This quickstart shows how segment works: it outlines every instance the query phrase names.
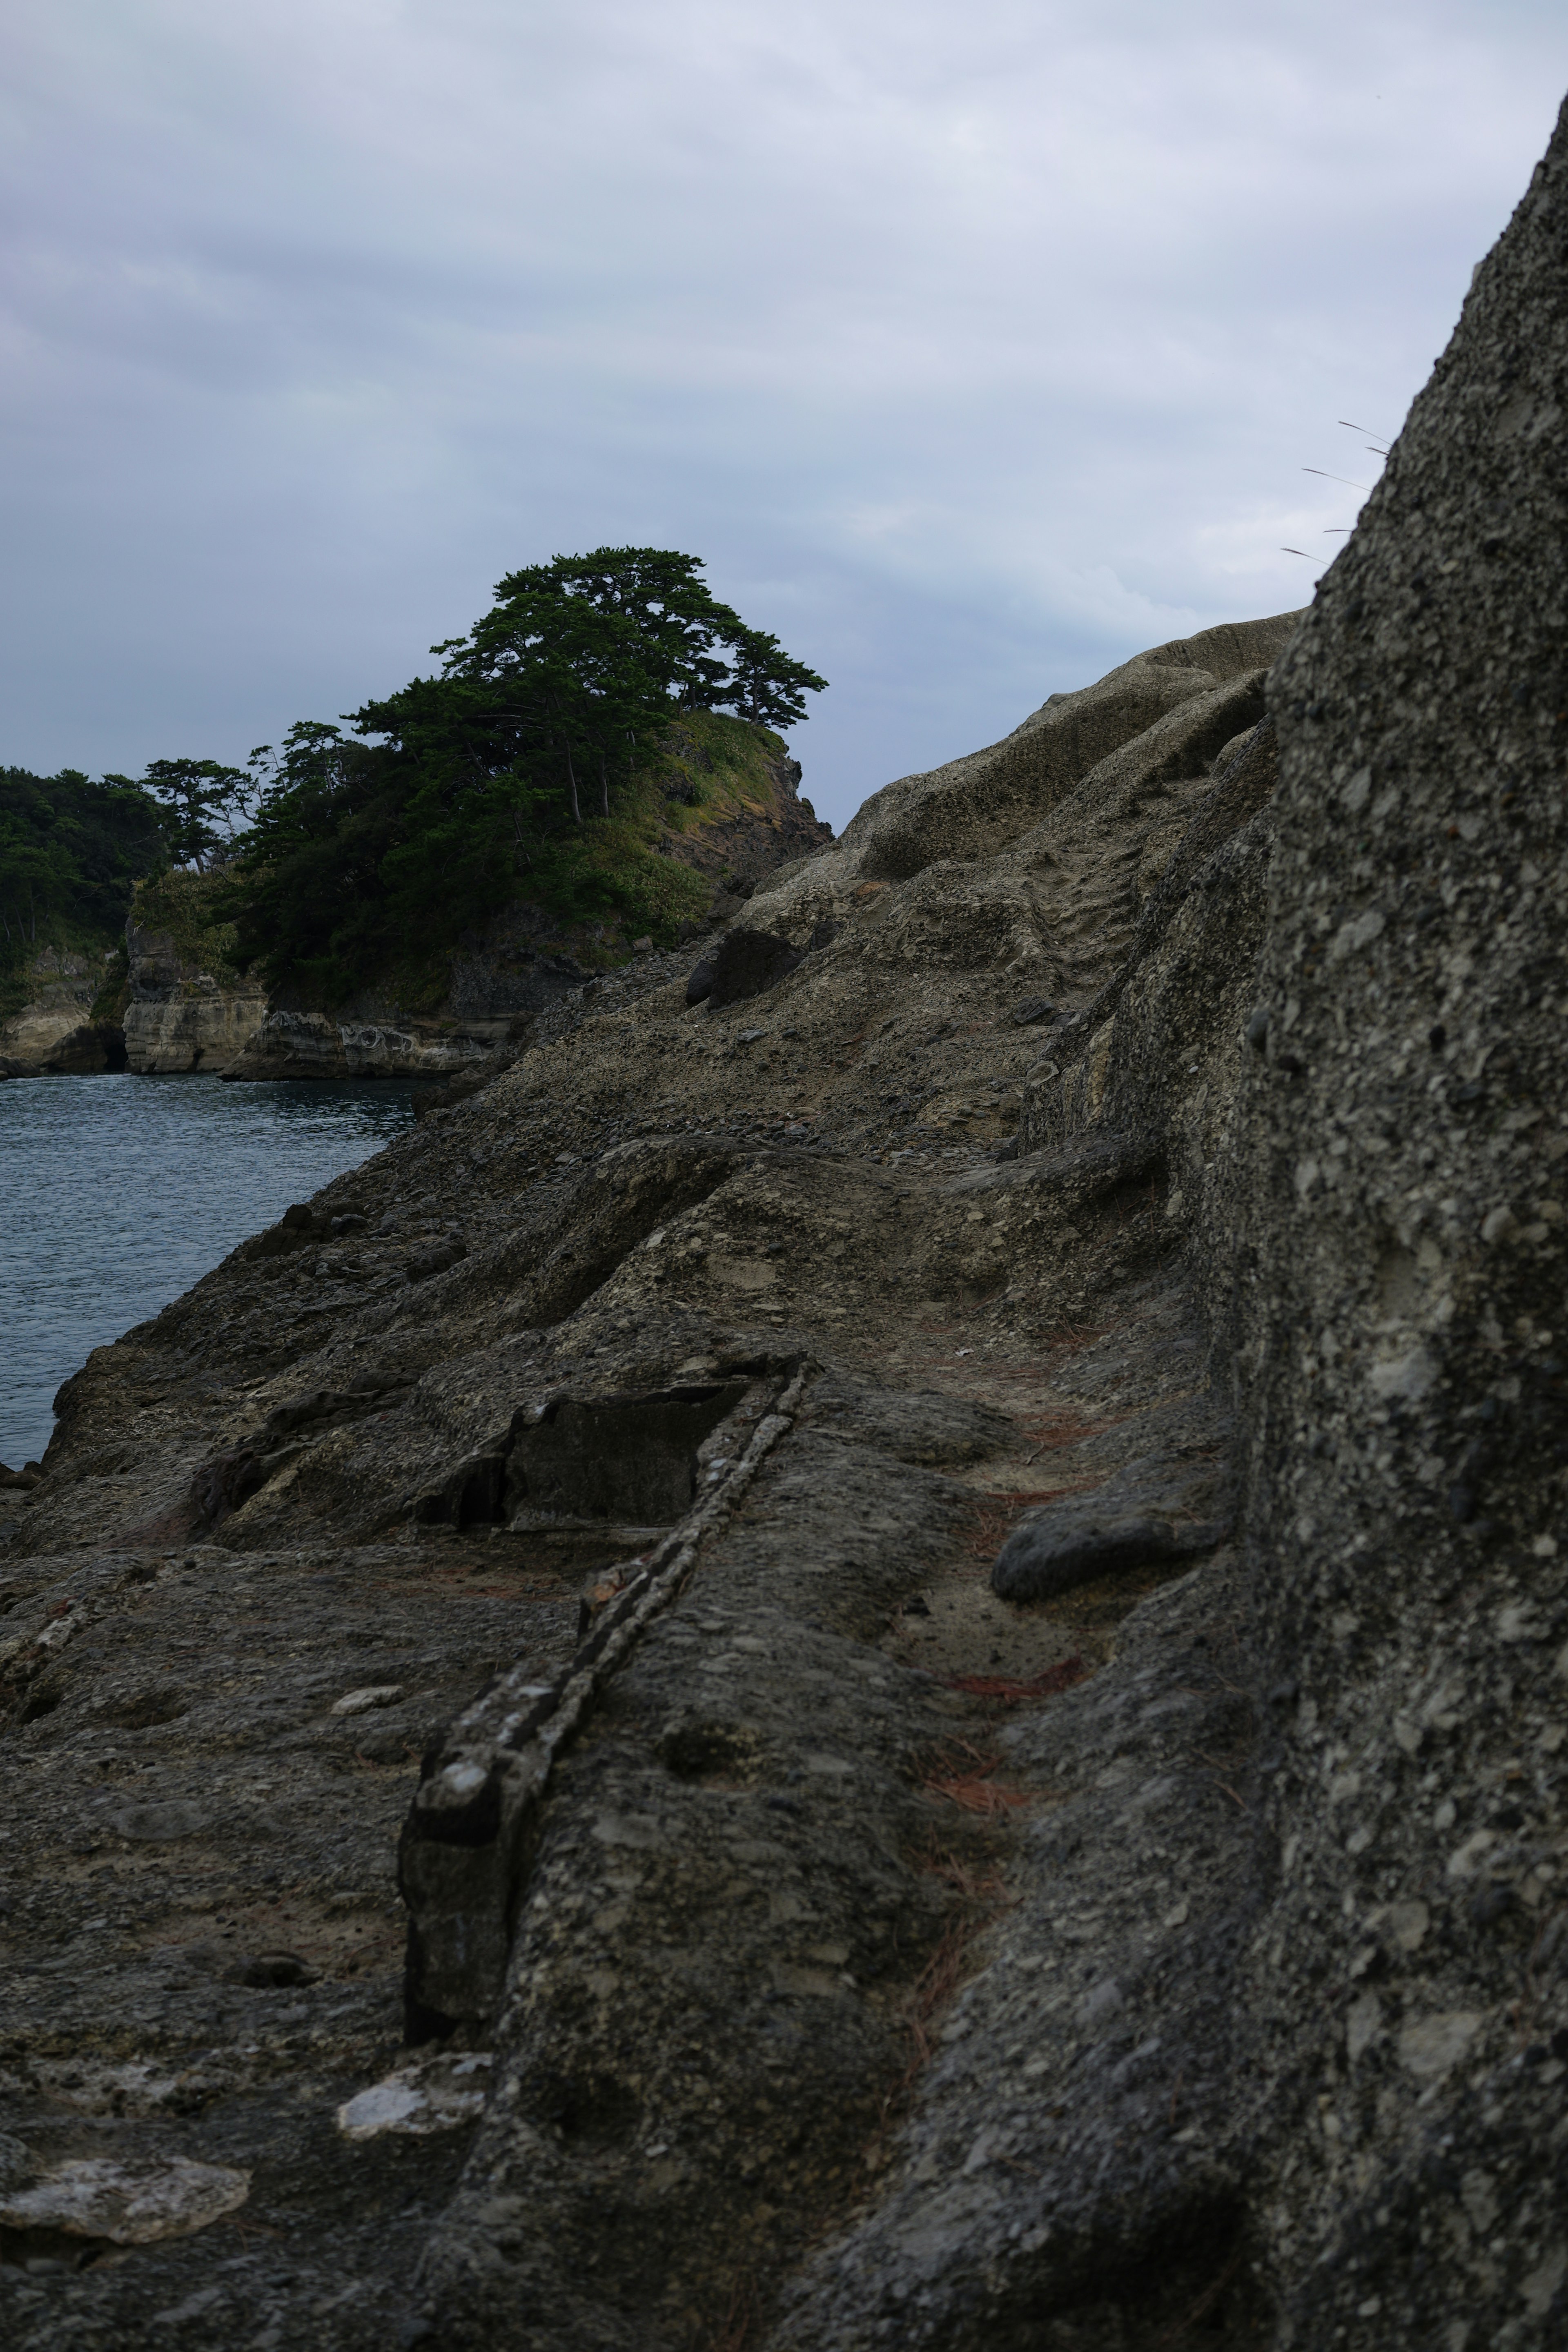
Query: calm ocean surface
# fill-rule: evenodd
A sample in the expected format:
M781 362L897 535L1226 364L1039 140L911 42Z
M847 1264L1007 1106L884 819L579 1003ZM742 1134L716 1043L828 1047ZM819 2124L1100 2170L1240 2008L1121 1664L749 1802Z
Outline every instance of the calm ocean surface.
M159 1077L107 1075L11 1080L0 1085L0 1458L13 1468L41 1456L52 1426L52 1396L90 1350L160 1310L250 1234L339 1173L363 1161L412 1123L412 1089L381 1081L341 1086L302 1080L233 1085L198 1075Z

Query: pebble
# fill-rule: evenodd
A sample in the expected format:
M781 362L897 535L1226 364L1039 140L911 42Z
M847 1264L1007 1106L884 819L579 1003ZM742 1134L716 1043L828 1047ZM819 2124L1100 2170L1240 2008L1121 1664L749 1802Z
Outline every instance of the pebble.
M404 1695L405 1685L377 1685L359 1688L346 1694L332 1704L330 1712L335 1717L353 1717L393 1704Z

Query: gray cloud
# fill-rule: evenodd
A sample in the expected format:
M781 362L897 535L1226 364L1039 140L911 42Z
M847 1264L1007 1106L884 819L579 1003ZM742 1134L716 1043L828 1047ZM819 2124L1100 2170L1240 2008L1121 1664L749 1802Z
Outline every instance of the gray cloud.
M331 716L429 666L426 647L477 618L502 570L603 541L659 541L705 555L715 588L834 680L797 743L816 803L839 824L869 788L1002 732L1040 699L1164 634L1304 600L1319 566L1279 552L1282 542L1331 553L1360 499L1300 467L1373 478L1343 415L1392 432L1446 340L1471 269L1521 194L1568 76L1568 27L1556 6L1432 0L1411 5L1144 0L804 0L787 12L750 0L579 1L570 11L487 0L268 0L225 12L183 0L19 0L4 36L0 409L5 429L2 760L132 769L163 753L238 756L299 716Z

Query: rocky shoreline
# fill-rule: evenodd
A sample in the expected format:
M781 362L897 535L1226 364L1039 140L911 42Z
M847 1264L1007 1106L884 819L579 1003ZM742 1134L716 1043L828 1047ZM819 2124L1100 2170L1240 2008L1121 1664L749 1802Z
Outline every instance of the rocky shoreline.
M458 945L437 1001L413 1009L384 988L329 1009L269 995L261 982L225 966L218 940L204 939L195 878L178 876L174 889L183 939L139 900L127 921L123 969L116 972L114 953L45 948L28 969L29 1002L0 1024L0 1077L128 1071L140 1076L200 1072L240 1080L379 1078L448 1082L521 1045L540 1016L640 949L606 921L563 929L543 908L521 902ZM710 905L699 929L722 930L765 876L825 846L832 834L799 795L800 765L780 754L763 762L760 795L699 825L665 829L659 839L665 853L699 870L712 887Z
M5 1498L0 1642L13 1788L0 2082L0 2309L25 2352L190 2343L479 2352L1527 2352L1568 2326L1568 1906L1564 1091L1561 1051L1567 572L1555 431L1568 396L1568 133L1562 128L1313 608L1159 646L963 761L887 786L832 845L763 879L728 930L565 992L473 1088L268 1230L67 1382L41 1478Z

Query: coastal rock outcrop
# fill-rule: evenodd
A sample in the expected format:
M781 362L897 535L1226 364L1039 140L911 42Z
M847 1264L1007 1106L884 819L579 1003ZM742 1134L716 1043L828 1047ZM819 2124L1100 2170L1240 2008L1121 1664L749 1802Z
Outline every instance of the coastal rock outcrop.
M110 959L88 950L50 948L42 949L29 960L21 980L26 1001L0 1024L0 1074L17 1076L48 1073L83 1074L126 1067L124 1037L115 1021L95 1017L95 1007L103 992Z
M1554 440L1568 397L1568 126L1562 127L1310 613L1203 632L1050 703L998 747L877 795L840 844L755 885L744 929L798 955L738 1003L690 989L698 940L561 995L493 1077L288 1215L66 1383L42 1477L9 1496L3 1684L12 1746L18 1951L0 2106L11 2231L72 2164L223 2166L246 2181L244 2270L213 2261L211 2229L59 2274L0 2266L28 2351L233 2334L449 2352L1526 2352L1568 2327L1561 2085L1568 2063L1563 1276L1568 1105L1560 1054L1567 541Z
M200 936L178 940L171 930L138 918L142 908L134 906L126 930L128 969L124 1031L129 1068L139 1076L226 1069L255 1039L268 1013L265 989L221 962L212 941ZM173 898L183 914L199 885L199 877L174 877L161 886L159 899Z

